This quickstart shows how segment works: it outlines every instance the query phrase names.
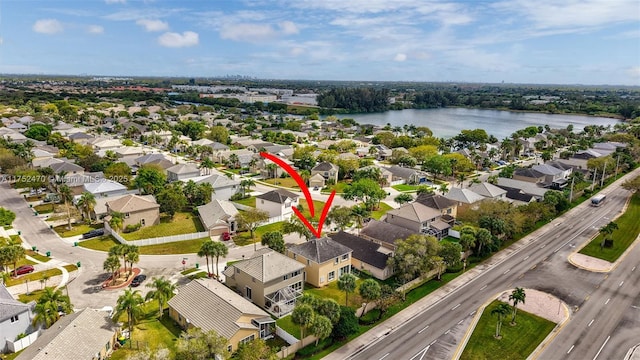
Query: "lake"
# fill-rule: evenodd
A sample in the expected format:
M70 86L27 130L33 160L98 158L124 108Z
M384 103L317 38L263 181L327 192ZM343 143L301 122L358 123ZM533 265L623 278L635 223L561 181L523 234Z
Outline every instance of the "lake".
M434 136L446 138L456 136L462 129L485 129L489 135L493 135L500 140L509 136L516 131L531 126L541 126L548 125L552 128L565 128L572 123L575 132L581 131L586 125L595 125L612 126L618 123L617 119L576 115L564 115L537 113L516 112L493 110L458 108L441 108L437 109L409 109L377 113L355 114L339 114L338 118L352 118L361 124L385 125L389 123L392 127L406 125L425 126L430 128L433 132Z

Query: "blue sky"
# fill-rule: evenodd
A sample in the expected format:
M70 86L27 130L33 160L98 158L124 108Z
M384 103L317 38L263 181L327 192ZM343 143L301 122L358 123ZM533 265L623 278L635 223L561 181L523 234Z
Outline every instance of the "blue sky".
M235 74L264 78L295 79L386 81L432 81L640 85L640 0L429 0L258 0L254 1L198 0L0 0L0 73L74 74L160 76L219 76Z

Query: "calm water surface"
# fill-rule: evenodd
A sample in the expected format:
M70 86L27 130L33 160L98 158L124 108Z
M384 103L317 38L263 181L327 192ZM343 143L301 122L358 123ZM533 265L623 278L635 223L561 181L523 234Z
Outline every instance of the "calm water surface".
M362 124L385 125L389 122L393 126L413 125L418 126L426 126L431 129L436 137L451 137L459 134L462 129L485 129L487 133L501 139L509 136L515 131L531 126L541 126L548 125L552 128L565 128L572 123L575 131L580 131L587 125L594 125L613 126L619 121L615 119L574 115L557 115L538 113L527 113L491 110L456 108L442 108L440 109L408 109L396 111L389 111L382 113L360 114L348 114L340 115L341 118L352 118Z

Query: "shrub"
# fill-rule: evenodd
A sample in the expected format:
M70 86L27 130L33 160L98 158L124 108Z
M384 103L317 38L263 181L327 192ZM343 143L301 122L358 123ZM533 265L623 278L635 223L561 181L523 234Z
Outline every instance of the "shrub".
M16 217L15 213L7 209L3 208L0 207L0 226L10 226L15 219Z
M139 223L137 224L131 224L126 226L124 230L124 233L127 233L134 232L140 229L141 228L141 224Z
M230 197L230 201L242 200L243 199L250 197L250 195L243 195L243 194L239 192L234 194Z
M463 263L461 262L458 263L458 264L451 266L447 267L446 272L449 273L456 273L462 271L463 267Z
M379 309L372 309L372 310L368 312L359 319L360 324L365 325L369 325L373 324L377 322L381 315Z

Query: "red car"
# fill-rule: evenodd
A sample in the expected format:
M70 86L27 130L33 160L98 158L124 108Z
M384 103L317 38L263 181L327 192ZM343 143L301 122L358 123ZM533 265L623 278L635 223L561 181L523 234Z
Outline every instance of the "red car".
M16 269L15 270L15 275L21 275L30 273L34 271L35 270L33 266L29 265L24 265L22 266L21 266Z
M231 240L231 236L229 232L226 232L222 233L222 239L223 241L227 241Z

